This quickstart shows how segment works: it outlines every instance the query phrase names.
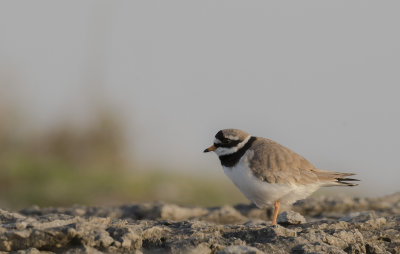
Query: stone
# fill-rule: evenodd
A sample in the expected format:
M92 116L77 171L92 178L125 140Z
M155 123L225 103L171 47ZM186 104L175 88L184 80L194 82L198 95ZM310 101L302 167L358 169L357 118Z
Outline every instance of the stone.
M262 254L265 253L261 251L256 248L249 246L236 245L232 245L232 246L227 247L223 250L216 253L221 254Z
M283 212L278 219L279 224L273 227L266 220L265 209L258 209L251 205L242 205L207 208L203 207L186 207L173 204L155 203L132 204L117 206L75 206L62 208L56 207L41 208L36 205L18 212L0 209L0 253L10 252L23 254L48 253L202 253L374 253L400 253L400 217L399 212L400 192L386 197L374 198L355 198L323 197L311 198L297 203L294 208L298 212ZM303 216L307 216L308 222L306 224Z
M306 223L306 219L300 214L296 212L292 211L285 211L280 214L279 215L277 219L277 223L283 225L294 225Z

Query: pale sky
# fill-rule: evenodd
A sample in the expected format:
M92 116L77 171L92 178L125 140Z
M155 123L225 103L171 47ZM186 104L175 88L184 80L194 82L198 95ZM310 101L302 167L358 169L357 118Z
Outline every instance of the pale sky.
M102 1L1 1L0 9L0 98L16 103L27 115L31 128L49 127L63 120L85 123L99 105L110 107L117 112L126 125L134 159L142 163L223 176L217 157L201 152L211 144L216 131L225 128L240 128L254 135L271 138L304 156L319 168L347 172L356 172L362 180L362 189L369 195L380 195L399 191L400 167L398 160L400 149L400 63L399 2L364 1Z

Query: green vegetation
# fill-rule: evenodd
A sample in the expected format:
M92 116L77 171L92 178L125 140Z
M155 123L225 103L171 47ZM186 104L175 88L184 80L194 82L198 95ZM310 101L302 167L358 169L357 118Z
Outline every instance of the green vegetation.
M223 181L223 185L216 179L199 178L189 174L183 175L177 172L156 171L152 170L147 172L141 171L110 170L91 168L80 169L70 163L54 159L45 161L35 158L16 156L1 166L0 176L1 204L13 208L21 208L35 204L42 206L67 206L75 203L84 204L111 204L131 202L141 202L159 200L181 204L202 205L220 205L226 203L232 204L244 200L241 194L236 191L231 183Z
M102 115L88 128L80 128L68 126L62 126L38 135L19 131L15 128L11 128L8 121L0 121L0 206L16 209L23 208L31 205L48 206L68 206L76 203L91 205L129 203L136 202L161 201L190 205L204 205L209 206L242 202L247 202L244 198L228 179L219 179L162 169L137 169L134 163L125 161L122 156L125 145L121 134L123 130L110 115Z

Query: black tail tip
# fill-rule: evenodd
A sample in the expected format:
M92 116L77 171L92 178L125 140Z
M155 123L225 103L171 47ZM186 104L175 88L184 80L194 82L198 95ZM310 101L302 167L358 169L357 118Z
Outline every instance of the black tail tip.
M348 183L348 181L360 181L359 179L347 178L336 178L337 182L344 185L352 187L353 186L358 186L359 184L352 183Z

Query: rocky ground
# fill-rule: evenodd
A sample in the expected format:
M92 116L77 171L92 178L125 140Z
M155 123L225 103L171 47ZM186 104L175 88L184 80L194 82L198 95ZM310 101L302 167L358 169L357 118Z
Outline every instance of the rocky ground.
M292 208L293 212L283 212L279 218L280 225L275 227L269 226L272 210L266 209L262 210L250 205L225 206L212 208L192 207L184 207L171 204L157 203L134 204L110 207L95 207L75 206L67 208L47 208L31 207L18 212L0 210L0 252L33 253L216 253L400 253L400 193L380 198L352 198L346 197L312 198L299 202Z

